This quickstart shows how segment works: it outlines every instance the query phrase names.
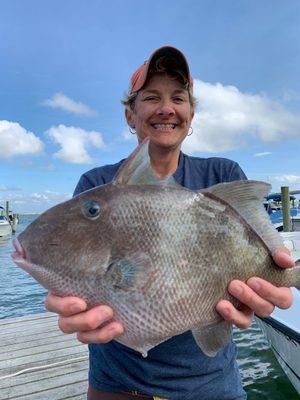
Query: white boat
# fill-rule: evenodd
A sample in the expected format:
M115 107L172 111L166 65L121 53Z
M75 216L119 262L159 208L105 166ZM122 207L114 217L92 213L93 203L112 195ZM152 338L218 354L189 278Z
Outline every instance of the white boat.
M256 321L265 335L279 363L288 377L290 381L300 395L300 291L294 288L292 288L294 299L293 306L287 310L283 310L276 308L269 318L261 318L255 317ZM290 249L293 257L296 261L300 259L300 231L296 232L281 232L286 247Z
M12 229L11 225L7 219L4 215L0 215L0 237L8 236L12 234Z

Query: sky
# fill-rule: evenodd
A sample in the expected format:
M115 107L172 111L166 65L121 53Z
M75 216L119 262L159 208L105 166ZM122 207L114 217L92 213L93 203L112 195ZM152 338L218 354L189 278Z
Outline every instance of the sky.
M164 45L173 45L186 54L194 81L194 93L199 101L193 123L193 134L185 140L182 149L185 153L200 157L225 157L237 161L249 178L271 182L273 191L279 191L281 186L289 186L291 190L300 188L300 2L296 0L151 0L88 0L41 1L37 0L1 0L0 5L0 206L8 200L15 213L41 212L58 203L70 198L81 175L94 167L114 163L128 156L137 144L135 136L129 133L124 116L124 108L120 102L128 89L130 76L149 56L154 50Z

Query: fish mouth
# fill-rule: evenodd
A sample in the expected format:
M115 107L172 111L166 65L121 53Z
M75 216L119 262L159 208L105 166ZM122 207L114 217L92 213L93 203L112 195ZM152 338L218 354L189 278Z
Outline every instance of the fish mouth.
M11 257L13 260L19 267L28 272L29 271L32 264L26 257L26 254L24 249L17 238L14 238L12 242L15 249L15 250L11 255Z

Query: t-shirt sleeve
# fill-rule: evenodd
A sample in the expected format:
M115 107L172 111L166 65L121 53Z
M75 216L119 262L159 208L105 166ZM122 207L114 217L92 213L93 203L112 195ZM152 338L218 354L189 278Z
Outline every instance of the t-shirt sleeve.
M241 168L238 163L234 162L233 162L228 179L229 182L239 180L247 180L247 177Z
M74 191L73 196L73 197L79 194L96 186L94 182L85 174L83 174L79 180ZM98 176L97 181L97 186L105 183L103 178L100 176Z

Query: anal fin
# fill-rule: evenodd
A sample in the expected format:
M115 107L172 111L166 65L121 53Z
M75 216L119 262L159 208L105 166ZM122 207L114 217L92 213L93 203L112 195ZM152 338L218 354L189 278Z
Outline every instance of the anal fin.
M198 329L193 329L192 332L194 338L196 342L203 352L205 354L210 357L214 357L220 349L224 347L231 341L232 337L232 328L230 323L224 320L222 320L215 323L206 326L202 326Z

